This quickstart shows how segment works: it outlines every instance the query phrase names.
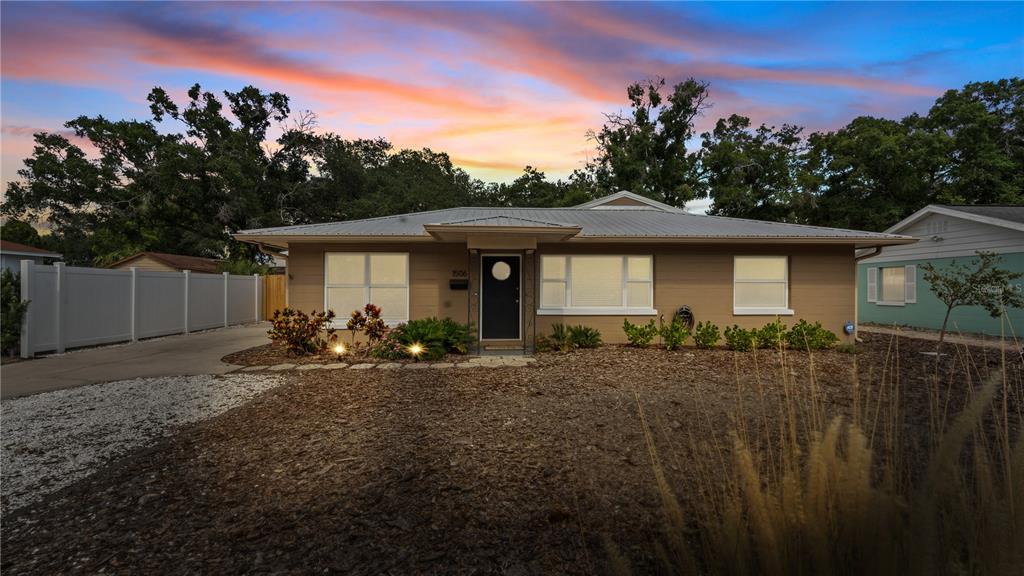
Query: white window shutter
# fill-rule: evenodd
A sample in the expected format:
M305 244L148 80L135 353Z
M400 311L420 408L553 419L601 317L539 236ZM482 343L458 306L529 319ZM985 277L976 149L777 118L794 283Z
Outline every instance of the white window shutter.
M878 302L877 292L878 294L877 283L878 269L874 267L867 268L867 302Z
M916 265L905 265L905 297L904 299L905 303L916 303L917 284L916 279Z

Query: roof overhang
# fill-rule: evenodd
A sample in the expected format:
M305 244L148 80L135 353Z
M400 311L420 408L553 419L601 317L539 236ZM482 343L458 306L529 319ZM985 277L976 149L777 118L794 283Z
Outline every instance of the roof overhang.
M857 249L909 244L917 242L916 238L905 236L901 236L889 238L855 237L746 237L715 237L703 236L669 237L665 236L657 237L588 236L578 236L567 241L571 243L633 243L656 244L698 244L709 245L718 244L741 245L749 244L766 245L778 245L782 244L797 245L842 245L851 246Z
M998 226L1019 231L1024 231L1024 223L1015 222L998 218L990 217L962 211L938 205L928 205L912 214L894 225L885 231L885 233L897 233L927 216L931 214L938 214L991 225Z
M0 253L11 256L22 256L30 258L46 258L59 259L63 258L62 254L50 252L33 252L14 250L2 250Z
M868 237L738 237L680 236L674 237L604 236L581 236L579 227L553 227L489 226L425 225L428 235L408 236L277 235L237 234L232 236L239 241L280 249L287 249L290 244L328 243L333 244L374 244L447 242L473 244L479 248L493 247L496 238L501 238L500 247L510 248L513 244L565 242L569 243L644 244L718 244L741 245L767 244L784 245L847 245L858 249L911 244L917 242L916 238L908 236L894 236L886 238Z

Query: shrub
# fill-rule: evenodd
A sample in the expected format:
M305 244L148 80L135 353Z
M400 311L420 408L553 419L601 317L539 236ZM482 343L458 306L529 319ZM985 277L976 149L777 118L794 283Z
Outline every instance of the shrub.
M471 324L463 324L446 317L440 321L444 332L444 336L445 346L447 351L462 354L466 354L474 340L473 329Z
M786 327L777 317L774 321L755 331L757 344L759 348L782 348L786 343Z
M272 320L272 328L267 334L275 343L284 344L289 354L300 355L319 352L325 348L328 342L321 336L325 332L329 338L333 337L335 330L329 326L335 315L333 311L319 312L314 311L308 315L298 310L286 307L282 310L275 311Z
M681 347L690 336L690 332L686 327L683 321L675 317L669 324L665 324L662 317L659 329L659 334L662 339L662 343L666 350L672 351Z
M554 323L552 327L552 332L549 337L539 336L535 345L538 350L553 349L563 352L567 352L577 348L595 348L601 345L602 341L600 333L597 329L581 325L567 326L561 323Z
M536 352L546 352L550 351L554 348L550 338L545 335L541 334L536 336L534 346Z
M813 325L802 319L786 333L786 340L790 348L805 350L820 350L830 348L839 342L839 337L830 331L823 328L820 322L815 322Z
M19 347L21 325L23 316L28 306L28 301L22 302L20 295L20 274L5 268L0 275L0 347L3 353L12 353Z
M350 331L353 343L357 332L362 332L367 338L371 346L381 340L386 334L388 330L385 322L381 317L381 308L371 303L367 303L362 311L358 310L352 311L350 318L347 323L346 328Z
M403 345L406 351L412 344L420 344L424 349L421 358L429 360L441 359L448 351L463 354L468 350L468 346L471 341L470 326L466 324L461 324L449 318L441 319L433 317L423 319L413 320L397 327L389 335Z
M552 325L552 332L549 338L551 348L559 351L566 352L570 351L573 346L572 344L571 333L568 327L561 323L556 323Z
M754 348L756 337L755 331L742 328L736 325L725 329L724 334L727 347L733 350L740 351L749 351Z
M698 348L707 349L714 348L721 339L721 334L719 328L715 325L709 322L699 322L696 326L693 336L695 344Z
M396 331L392 331L379 340L369 348L369 354L375 358L387 360L395 360L404 358L408 356L407 349L405 345L398 339Z
M578 348L594 348L599 347L602 343L600 332L594 328L581 325L578 325L569 327L570 339L573 347Z
M623 324L623 328L630 345L636 347L645 347L650 344L658 333L658 329L653 319L649 320L648 324L631 324L628 319L624 319Z
M853 344L847 343L841 343L836 346L836 351L846 354L859 354L860 350Z

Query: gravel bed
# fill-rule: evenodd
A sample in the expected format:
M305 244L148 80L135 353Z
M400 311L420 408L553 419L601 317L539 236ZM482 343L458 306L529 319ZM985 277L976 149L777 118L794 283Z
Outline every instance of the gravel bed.
M2 509L6 513L31 503L92 473L105 463L167 435L177 427L212 417L244 403L260 393L278 385L283 381L274 375L241 375L144 378L98 384L5 400L0 405L0 489Z

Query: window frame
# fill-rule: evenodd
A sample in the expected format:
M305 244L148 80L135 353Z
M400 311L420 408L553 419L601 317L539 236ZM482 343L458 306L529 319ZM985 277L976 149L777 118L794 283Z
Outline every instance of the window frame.
M902 265L898 266L878 266L878 272L876 293L877 299L876 304L882 306L892 306L901 307L905 306L907 302L906 298L907 282L906 266ZM885 270L901 270L903 275L903 280L900 284L900 290L901 300L889 300L885 299Z
M795 315L790 306L790 255L771 254L773 255L734 255L733 276L732 280L733 290L733 315L769 315L786 316ZM785 304L781 307L737 306L737 284L779 284L781 281L784 285ZM784 275L783 280L737 280L737 265L739 259L780 259L785 259Z
M361 287L364 291L364 304L371 303L370 294L372 288L405 288L406 309L404 317L400 319L385 319L385 324L392 327L409 321L411 310L411 285L410 268L411 256L409 252L348 251L334 251L324 251L323 258L323 311L328 310L329 288L352 288ZM362 255L364 270L363 275L364 283L329 283L329 277L328 261L331 254L356 255ZM372 283L371 266L371 256L403 256L405 260L405 284L390 283L384 284L376 284ZM341 315L335 310L336 318L330 325L334 328L342 328L346 327L349 315L352 311L350 310Z
M653 254L541 254L539 266L537 304L537 315L565 316L582 315L610 315L655 316L659 313L654 307L654 286L655 264ZM622 276L620 289L621 299L620 306L572 306L572 259L580 259L593 258L620 258L622 268ZM564 283L564 299L565 305L560 307L544 306L543 301L544 287L545 283ZM628 306L628 289L630 284L644 284L648 285L649 306ZM648 280L629 280L629 258L648 258L650 273ZM545 279L544 274L544 262L545 258L563 258L565 262L564 279Z

